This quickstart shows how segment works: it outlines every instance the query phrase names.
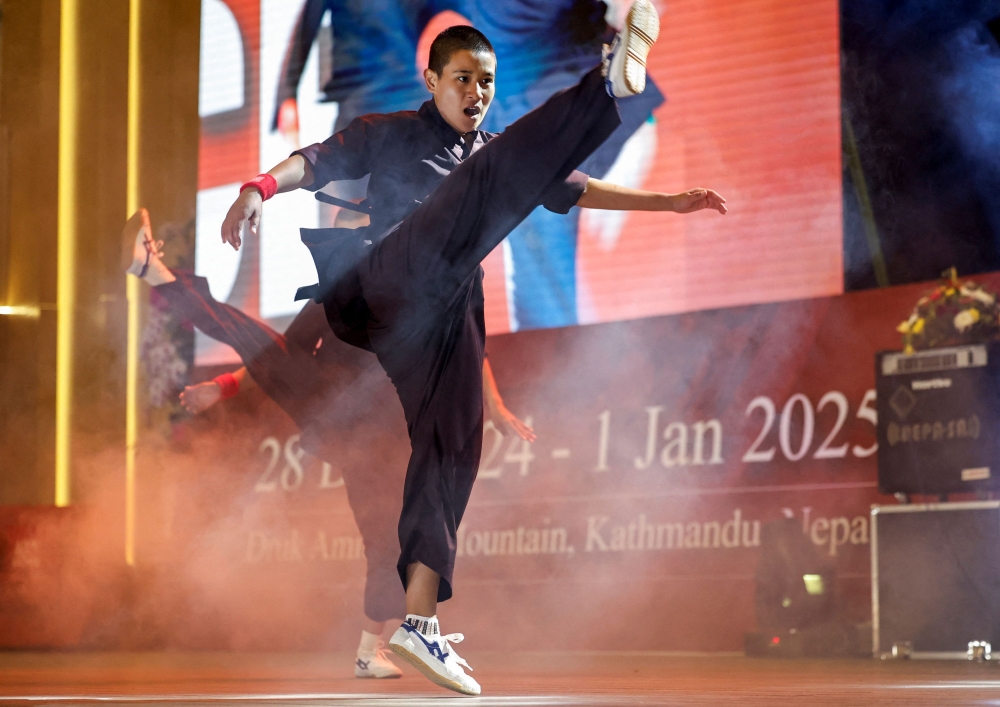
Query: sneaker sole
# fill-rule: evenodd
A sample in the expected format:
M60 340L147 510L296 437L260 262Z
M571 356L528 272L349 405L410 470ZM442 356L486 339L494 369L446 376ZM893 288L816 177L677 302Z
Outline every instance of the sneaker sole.
M655 9L648 0L636 0L629 12L623 33L621 51L625 51L623 74L625 84L629 91L639 95L644 91L646 80L646 69L648 54L659 37L659 18ZM637 76L630 76L636 64L639 68Z
M458 682L447 678L439 674L428 666L417 656L413 653L407 650L404 646L396 644L390 642L388 646L394 653L407 662L435 684L462 694L473 696L477 696L482 693L473 692Z
M138 272L132 272L135 263L134 254L135 243L142 228L149 225L148 214L143 207L129 218L123 230L122 237L122 250L121 265L123 270L127 273L138 276ZM140 266L137 270L142 270Z

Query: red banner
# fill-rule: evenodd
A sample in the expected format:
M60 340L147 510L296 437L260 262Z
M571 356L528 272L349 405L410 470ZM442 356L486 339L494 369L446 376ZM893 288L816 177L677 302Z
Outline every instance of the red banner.
M454 599L440 608L446 630L462 630L475 648L649 649L695 651L740 651L744 631L754 629L754 577L763 524L790 515L837 570L849 619L865 621L869 613L868 511L876 493L874 353L900 347L896 328L927 285L916 285L816 299L491 337L487 349L508 407L535 425L537 443L504 438L488 424L479 478L460 533ZM164 645L234 648L353 648L361 613L365 555L334 460L326 466L302 453L294 426L261 394L234 398L196 422L190 451L145 447L140 456L138 566L144 570L143 603L172 618L158 627ZM406 464L407 443L401 439L377 448L344 450L381 464Z

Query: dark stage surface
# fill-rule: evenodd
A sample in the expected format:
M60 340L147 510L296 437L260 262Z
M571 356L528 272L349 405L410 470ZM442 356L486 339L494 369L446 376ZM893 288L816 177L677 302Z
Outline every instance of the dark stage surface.
M432 685L405 665L403 679L377 682L352 678L350 654L259 654L171 653L162 654L0 653L0 704L25 704L290 705L429 705L452 699L487 705L795 705L1000 705L1000 665L959 662L793 661L757 660L734 657L683 657L657 654L537 653L508 656L484 653L467 655L486 694L480 698L462 698Z

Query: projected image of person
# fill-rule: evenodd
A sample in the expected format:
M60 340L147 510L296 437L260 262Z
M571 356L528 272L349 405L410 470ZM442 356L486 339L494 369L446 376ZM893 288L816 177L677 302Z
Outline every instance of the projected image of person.
M317 41L324 14L328 12L335 39L329 48L331 73L323 88L324 100L339 103L335 132L360 115L413 109L423 101L426 89L414 70L418 40L430 18L446 9L460 14L490 38L505 76L482 128L496 133L542 103L553 92L572 86L600 59L602 48L616 33L606 20L609 8L602 0L439 0L435 2L345 2L341 0L307 0L299 14L282 66L272 127L294 141L298 131L298 86L312 45ZM510 330L577 325L576 255L580 213L575 207L563 215L538 207L508 235L507 280ZM618 101L622 124L581 166L581 171L599 178L607 173L624 146L665 100L653 81L648 79L644 92ZM328 189L339 197L356 201L364 196L363 185L339 183Z
M355 663L355 675L360 678L393 678L402 675L384 652L381 637L387 621L405 616L405 597L395 568L400 552L396 528L401 509L406 458L406 430L390 383L373 354L339 341L331 331L321 304L307 303L282 335L236 308L213 299L206 278L170 269L160 260L159 245L152 240L147 213L143 209L131 219L126 229L125 257L131 261L127 271L147 281L175 313L211 337L234 348L245 367L183 390L180 401L189 412L198 413L237 393L251 381L283 409L301 430L300 445L313 456L339 466L354 518L363 539L366 562L364 601L365 621ZM483 361L484 401L498 430L534 441L534 432L505 407L487 359Z
M279 77L275 112L271 120L272 128L290 136L298 131L298 88L312 47L319 37L323 18L328 12L334 40L328 46L320 45L321 64L329 67L322 90L323 100L338 103L338 115L334 128L335 132L347 126L354 118L365 114L410 109L424 101L425 88L414 67L418 39L428 21L436 14L451 7L447 0L306 0L301 9L288 44Z
M573 85L600 59L603 46L614 38L615 31L608 23L609 6L601 0L463 0L454 8L491 39L504 79L498 85L493 105L483 127L491 131L499 131L542 103L555 92ZM513 331L578 324L576 260L580 213L577 207L562 215L538 207L510 233L505 244L510 327ZM643 93L618 100L621 125L578 169L600 179L608 173L625 144L647 122L666 99L649 76ZM634 174L628 184L638 186L645 174Z
M603 62L590 70L576 85L558 93L498 135L479 129L495 92L496 60L490 41L468 25L448 28L434 40L424 78L431 98L416 111L362 116L323 142L306 147L244 185L222 224L222 240L239 249L244 225L257 229L264 202L278 193L303 188L316 191L332 181L369 178L366 204L371 224L360 229L303 229L303 240L312 253L320 280L312 292L322 300L333 332L342 340L373 351L395 386L406 420L411 446L398 531L401 553L396 567L406 591L407 618L389 641L389 647L437 684L470 695L482 691L452 647L462 634L440 634L436 605L452 596L457 529L465 512L480 459L483 427L483 355L485 336L481 261L538 205L563 214L576 205L596 209L690 212L711 209L726 213L725 201L711 189L697 189L679 194L648 192L601 182L576 169L620 126L616 99L641 93L645 86L645 62L659 29L658 16L648 0L637 0Z

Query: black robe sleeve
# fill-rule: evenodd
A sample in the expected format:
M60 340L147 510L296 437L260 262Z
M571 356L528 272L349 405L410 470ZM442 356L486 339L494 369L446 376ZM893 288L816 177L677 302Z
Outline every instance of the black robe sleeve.
M291 153L302 155L311 165L314 175L314 182L305 189L316 191L332 181L358 180L370 173L373 157L377 152L374 133L376 127L363 115L353 120L343 130L339 131L321 143L316 143Z
M571 208L575 206L585 191L589 175L574 169L565 180L555 183L547 189L542 198L542 204L546 209L555 213L564 214L568 213Z

